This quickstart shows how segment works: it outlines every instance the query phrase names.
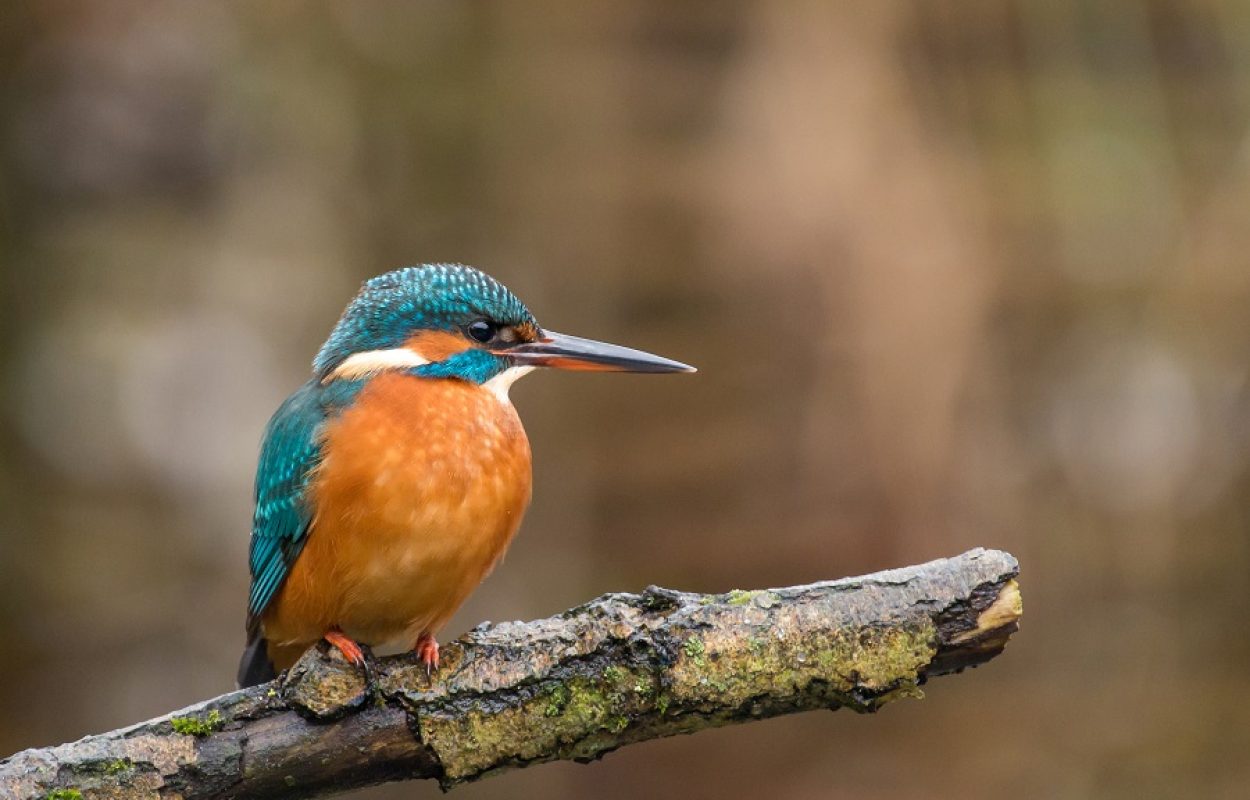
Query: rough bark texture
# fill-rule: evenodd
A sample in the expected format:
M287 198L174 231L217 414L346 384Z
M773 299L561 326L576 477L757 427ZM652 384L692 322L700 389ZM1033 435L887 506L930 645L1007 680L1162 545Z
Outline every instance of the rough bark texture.
M436 778L446 788L508 769L558 759L588 761L633 742L799 711L845 707L868 713L899 697L919 697L925 679L979 664L1000 653L1021 615L1017 561L1006 553L978 549L950 559L860 577L782 589L702 595L650 587L641 594L611 594L547 620L479 626L443 649L444 662L432 681L411 657L395 656L375 662L371 688L361 673L323 647L310 651L289 674L270 684L234 692L144 723L51 748L26 750L0 762L0 796L17 800L67 800L99 798L296 798L414 777Z

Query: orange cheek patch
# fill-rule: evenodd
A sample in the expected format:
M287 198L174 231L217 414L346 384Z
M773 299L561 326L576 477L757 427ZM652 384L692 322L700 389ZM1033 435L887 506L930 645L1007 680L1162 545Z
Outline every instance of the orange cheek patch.
M412 350L430 362L440 362L468 349L470 345L460 334L444 331L422 331L413 335L405 344L407 348Z
M537 328L534 324L526 322L514 327L518 341L533 342L539 340L539 332Z

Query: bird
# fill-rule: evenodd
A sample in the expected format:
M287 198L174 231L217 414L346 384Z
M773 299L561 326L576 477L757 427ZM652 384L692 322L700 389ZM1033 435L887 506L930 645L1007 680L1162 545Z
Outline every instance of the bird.
M241 688L267 682L294 664L306 650L324 639L354 665L368 669L364 646L409 648L432 675L439 663L438 632L504 555L531 500L531 447L508 393L515 380L538 368L649 373L693 373L694 367L646 352L546 330L511 290L480 270L462 264L425 264L393 270L365 281L312 361L312 377L282 403L265 428L255 481L245 648L236 677Z

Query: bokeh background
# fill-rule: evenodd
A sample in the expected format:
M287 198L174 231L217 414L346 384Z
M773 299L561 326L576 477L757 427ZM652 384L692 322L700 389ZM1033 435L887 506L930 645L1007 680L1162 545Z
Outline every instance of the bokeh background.
M148 3L52 1L5 4L0 28L0 753L71 739L159 714L231 688L242 638L252 471L264 421L306 376L310 358L361 279L396 266L438 260L473 262L507 282L550 327L655 350L700 366L697 377L541 375L513 390L535 449L536 500L511 555L456 619L450 637L479 621L547 616L602 592L661 584L699 591L792 584L927 560L981 545L1010 549L1023 563L1024 625L1002 658L871 717L816 713L633 746L593 766L545 765L458 790L457 797L1098 798L1243 797L1250 780L1250 618L1247 455L1250 435L1250 6L1236 2L871 2L578 3L354 2ZM365 798L435 797L434 784L365 791Z

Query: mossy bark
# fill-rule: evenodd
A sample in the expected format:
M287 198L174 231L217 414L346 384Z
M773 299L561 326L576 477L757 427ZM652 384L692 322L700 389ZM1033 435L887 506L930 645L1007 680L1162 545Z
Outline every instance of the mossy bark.
M788 588L701 596L651 587L641 594L611 594L547 620L480 626L443 649L443 664L431 680L414 658L399 656L378 660L371 680L323 647L309 652L285 677L271 684L231 693L149 722L52 748L24 751L0 762L0 796L17 800L42 800L75 791L85 798L293 798L326 794L352 787L416 777L436 778L445 788L517 767L559 759L589 761L628 743L799 711L845 707L868 713L899 697L918 697L925 679L981 663L1000 653L1021 615L1016 560L1003 552L976 550L954 558L855 578Z

